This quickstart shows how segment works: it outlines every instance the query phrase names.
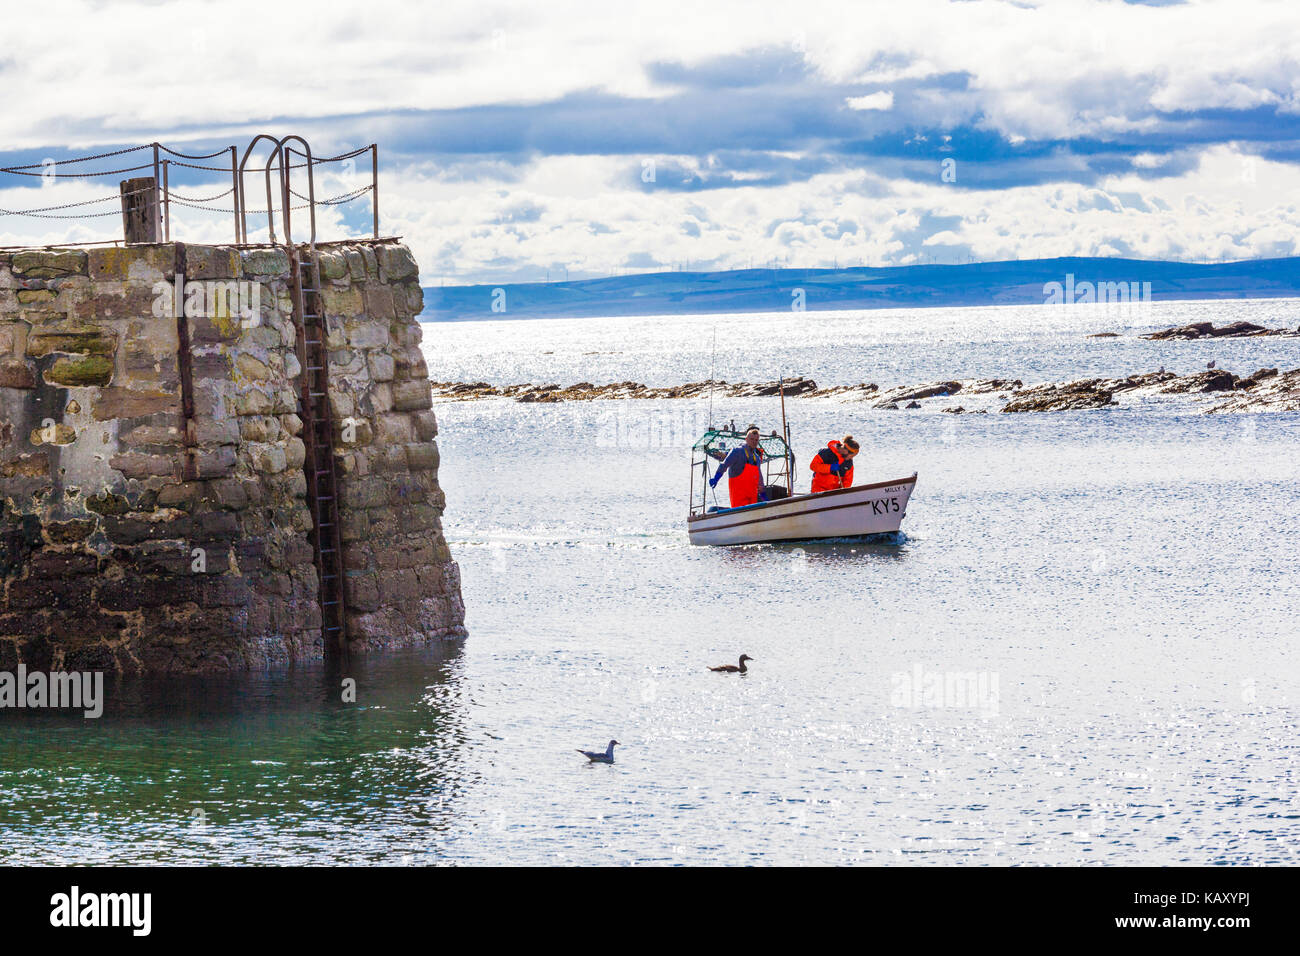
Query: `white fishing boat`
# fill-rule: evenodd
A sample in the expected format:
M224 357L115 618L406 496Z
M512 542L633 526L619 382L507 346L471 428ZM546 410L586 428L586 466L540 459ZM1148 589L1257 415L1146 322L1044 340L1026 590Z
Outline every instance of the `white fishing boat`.
M693 447L691 501L688 523L689 541L697 545L737 545L754 543L857 538L898 532L918 477L916 473L906 478L868 483L816 493L792 494L793 454L786 439L774 432L759 439L764 468L764 495L769 499L734 509L708 505L710 463L716 464L731 449L744 442L744 435L733 429L710 429ZM697 467L705 478L700 499L695 499L694 484Z

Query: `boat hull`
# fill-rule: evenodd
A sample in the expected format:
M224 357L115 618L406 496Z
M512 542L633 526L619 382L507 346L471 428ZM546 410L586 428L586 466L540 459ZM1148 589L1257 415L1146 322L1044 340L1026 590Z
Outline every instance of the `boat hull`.
M725 545L860 537L899 531L917 477L908 478L804 495L739 508L688 517L689 542L698 545Z

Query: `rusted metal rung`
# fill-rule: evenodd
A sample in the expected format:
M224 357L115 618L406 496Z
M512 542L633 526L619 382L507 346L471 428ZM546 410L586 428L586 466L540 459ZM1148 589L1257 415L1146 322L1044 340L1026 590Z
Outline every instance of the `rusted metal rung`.
M320 605L322 609L322 634L328 655L346 654L346 606L343 585L344 577L332 443L333 433L332 413L328 392L328 363L319 298L321 285L318 260L314 246L290 246L293 317L300 365L305 371L300 383L300 400L302 416L307 427L302 431L307 453L304 470L308 478L309 505L315 521L311 536L320 587ZM308 337L309 327L318 338Z

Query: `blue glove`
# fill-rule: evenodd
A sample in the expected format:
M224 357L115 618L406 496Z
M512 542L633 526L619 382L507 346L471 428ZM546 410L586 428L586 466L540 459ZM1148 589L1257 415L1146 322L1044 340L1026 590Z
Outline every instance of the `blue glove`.
M834 475L840 475L842 468L841 463L837 462L830 464L829 469L830 473Z
M720 473L716 475L709 480L709 484L711 488L716 488L716 485L720 477Z

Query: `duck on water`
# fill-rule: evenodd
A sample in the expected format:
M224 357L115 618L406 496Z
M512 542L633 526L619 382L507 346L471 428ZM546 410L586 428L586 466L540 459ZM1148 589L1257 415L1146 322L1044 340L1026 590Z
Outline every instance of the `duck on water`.
M743 674L747 673L746 662L755 660L746 654L741 654L738 665L729 665L711 666L709 669L714 672L733 673L739 673Z

